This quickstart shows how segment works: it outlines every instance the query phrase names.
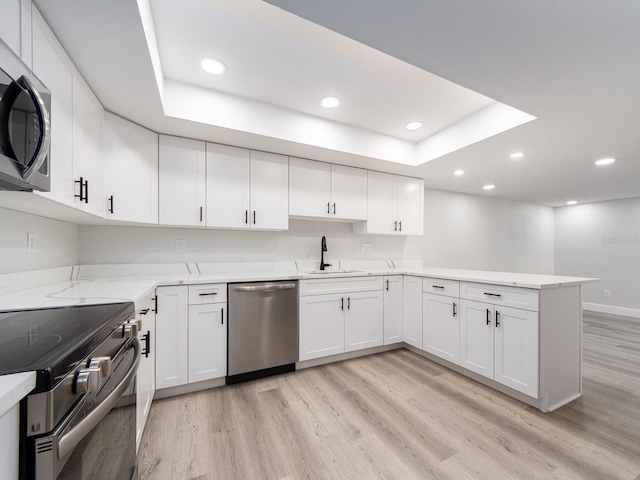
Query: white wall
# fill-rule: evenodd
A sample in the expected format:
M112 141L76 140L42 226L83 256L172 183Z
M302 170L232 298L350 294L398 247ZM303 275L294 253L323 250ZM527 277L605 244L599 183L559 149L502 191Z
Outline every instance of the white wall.
M556 273L562 275L574 275L601 278L601 283L583 286L583 301L590 303L636 309L640 315L640 198L625 199L557 208L555 216L555 265ZM604 296L604 290L609 290L612 295L608 298Z
M385 259L420 259L422 254L421 245L423 237L365 236L352 234L352 224L346 223L291 220L288 232L274 232L146 227L120 227L82 226L80 230L80 264L117 263L221 262L309 260L320 262L320 242L323 235L327 237L328 252L324 256L329 263L334 259L352 260ZM177 239L186 239L186 252L177 254L175 244ZM360 254L361 243L371 243L372 253Z
M6 209L0 207L0 274L5 274L74 265L78 263L79 253L79 227L68 223ZM34 233L36 237L36 253L27 253L27 233Z
M425 266L430 266L548 274L554 273L554 210L548 207L486 197L437 190L425 189L425 230L423 256Z

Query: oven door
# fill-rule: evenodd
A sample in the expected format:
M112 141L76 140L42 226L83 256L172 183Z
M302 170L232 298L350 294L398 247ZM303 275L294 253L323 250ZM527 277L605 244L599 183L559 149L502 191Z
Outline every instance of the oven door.
M136 449L136 418L135 379L140 357L140 346L138 338L133 338L123 349L113 363L113 370L95 400L95 405L86 405L84 399L79 402L68 417L49 435L35 439L33 447L35 472L34 480L86 480L90 479L111 480L128 480L137 478Z

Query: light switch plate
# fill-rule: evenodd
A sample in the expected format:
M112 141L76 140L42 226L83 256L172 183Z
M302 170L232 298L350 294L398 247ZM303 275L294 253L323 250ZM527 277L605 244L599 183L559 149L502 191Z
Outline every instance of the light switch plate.
M361 246L361 253L368 253L372 252L372 244L368 243L362 243Z

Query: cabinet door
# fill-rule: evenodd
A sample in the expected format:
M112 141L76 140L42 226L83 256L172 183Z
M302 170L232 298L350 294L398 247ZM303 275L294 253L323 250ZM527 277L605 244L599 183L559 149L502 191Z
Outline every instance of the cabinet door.
M323 357L345 352L345 335L344 316L345 300L341 294L330 294L328 295L316 295L300 297L299 311L300 315L299 320L299 349L300 361Z
M368 171L368 193L366 233L389 234L394 233L395 212L394 197L394 176L387 174L372 171Z
M495 328L495 372L494 377L496 381L535 398L538 398L539 390L539 324L538 313L509 307L495 306L494 322Z
M395 184L396 218L398 222L398 232L407 235L422 235L424 231L423 225L424 221L424 190L423 181L419 179L400 176L395 177Z
M428 352L451 362L455 364L459 364L459 351L460 345L459 324L458 315L453 313L457 306L457 300L444 296L424 293L423 296L423 349Z
M462 299L460 303L460 366L492 379L494 378L494 305Z
M42 17L34 9L33 26L33 70L36 75L48 88L51 92L51 109L50 113L51 121L50 169L51 191L38 194L64 204L72 206L74 202L73 157L73 66L60 45Z
M156 343L156 385L158 389L183 385L188 382L187 364L188 330L188 286L183 286L157 287Z
M383 298L384 302L384 345L403 342L403 306L404 302L403 295L403 278L400 274L395 276L387 276L383 278L384 284Z
M404 338L404 342L417 348L422 349L423 331L423 322L422 307L423 309L422 287L423 281L421 277L408 276L404 276L404 326L403 330Z
M289 215L296 216L326 218L330 216L331 184L331 165L328 163L292 157L289 160Z
M75 197L75 207L96 215L103 216L105 212L105 206L102 200L102 128L103 110L102 106L80 75L76 74L74 80L73 125L73 174L75 194L80 196L81 180L82 182L82 194L86 201Z
M152 301L143 303L137 313L137 318L142 319L142 327L138 336L141 343L141 358L136 379L136 392L137 397L136 408L136 448L139 448L140 443L155 391L155 386L156 382L155 375L155 314L152 310Z
M163 225L178 225L199 226L205 224L205 204L206 200L205 189L205 142L163 135L159 139L159 223Z
M372 291L370 292L359 292L349 293L344 295L345 308L345 351L352 351L383 345L383 295L381 291Z
M206 184L207 188L206 195L206 220L207 226L214 227L239 229L244 228L249 228L250 204L250 151L245 149L223 145L207 143L206 148Z
M360 220L367 220L367 170L356 168L337 165L331 165L331 195L330 206L331 216L337 219Z
M225 314L227 304L221 303L189 306L188 347L188 382L191 383L226 376L227 340L227 324Z
M271 230L288 230L288 157L265 152L251 151L251 215L250 222L251 228Z
M106 112L103 119L103 187L104 203L107 207L106 218L111 219L154 224L158 224L158 135L133 123Z
M0 39L4 41L13 51L19 58L21 54L21 0L4 0L2 3L2 15L0 15Z

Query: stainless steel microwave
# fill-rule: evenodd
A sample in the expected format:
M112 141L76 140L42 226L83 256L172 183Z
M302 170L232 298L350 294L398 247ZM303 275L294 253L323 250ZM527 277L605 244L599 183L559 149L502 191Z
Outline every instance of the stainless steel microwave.
M5 43L0 40L0 190L27 191L50 191L50 115L51 95L49 91L35 76L29 69L10 49Z

